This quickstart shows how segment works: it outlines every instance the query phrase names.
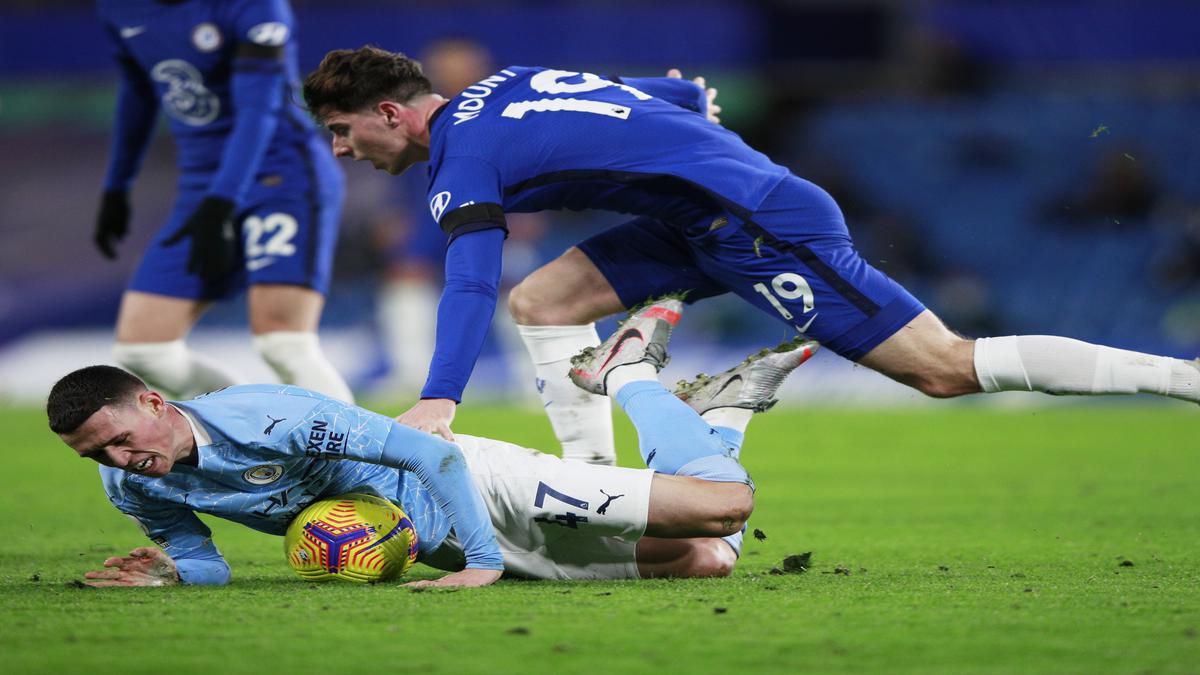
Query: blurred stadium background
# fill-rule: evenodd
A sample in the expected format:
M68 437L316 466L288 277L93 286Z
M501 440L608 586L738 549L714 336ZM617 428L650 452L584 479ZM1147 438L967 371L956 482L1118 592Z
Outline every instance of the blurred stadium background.
M447 36L473 40L489 49L497 65L524 64L630 75L660 74L673 65L718 87L725 123L791 170L826 187L841 204L864 257L906 285L953 327L969 335L1059 334L1139 350L1191 358L1200 352L1200 45L1200 3L1181 1L765 1L708 0L516 2L296 0L302 70L312 69L327 50L370 43L416 55ZM56 377L76 366L106 360L121 291L145 242L166 216L174 194L173 150L165 132L159 134L134 191L134 229L115 264L102 258L90 242L108 144L117 77L90 3L64 0L4 0L0 13L0 402L38 404ZM345 165L349 182L332 292L321 331L328 353L360 394L399 397L387 342L377 324L376 301L389 265L392 214L404 199L396 180L367 167ZM717 299L692 309L682 325L672 375L717 366L786 337L785 327L734 299ZM826 353L794 387L793 400L917 404L922 397ZM553 214L529 224L509 245L506 273L514 279L617 218L603 214ZM243 304L216 307L193 334L196 348L223 356L251 378L272 379L251 349ZM467 397L530 395L521 346L495 330Z

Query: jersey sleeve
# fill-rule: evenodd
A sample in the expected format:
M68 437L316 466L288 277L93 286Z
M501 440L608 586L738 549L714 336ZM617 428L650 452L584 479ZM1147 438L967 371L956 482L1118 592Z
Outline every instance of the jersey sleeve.
M442 398L460 401L491 324L497 302L502 269L503 231L495 229L473 231L451 241L447 249L445 268L445 282L437 313L435 347L427 380L421 394L422 398Z
M133 520L150 540L164 550L175 562L182 583L201 585L216 585L228 583L230 576L229 566L211 540L211 531L191 509L146 495L124 483L120 476L103 473L105 491L115 507Z
M613 81L633 87L651 96L668 102L680 107L703 115L707 115L707 96L705 91L692 81L680 78L663 77L623 78L611 77Z
M234 121L232 130L224 145L218 170L209 186L208 193L238 202L244 195L255 175L275 132L283 103L286 80L285 55L294 27L292 12L284 0L244 0L233 7L231 20L235 37L235 48L230 88Z
M459 447L436 436L401 425L391 419L352 405L330 399L313 409L302 423L293 428L290 433L292 452L322 458L363 461L411 472L422 482L445 513L463 545L468 567L502 570L503 563L487 509L471 478L465 459Z
M153 84L133 58L126 50L114 27L105 23L105 33L112 44L114 57L119 69L119 81L109 158L104 187L106 191L128 191L141 166L154 129L159 107L158 100Z
M434 220L452 241L459 236L484 229L500 229L507 232L503 209L503 188L500 173L496 167L486 160L476 157L459 156L445 158L439 162L436 173L432 178L428 193L430 210Z

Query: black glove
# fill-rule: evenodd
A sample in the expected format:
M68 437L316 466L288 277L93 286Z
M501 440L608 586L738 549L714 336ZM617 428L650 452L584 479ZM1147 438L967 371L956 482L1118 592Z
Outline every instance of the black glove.
M131 215L131 211L127 191L107 191L103 194L97 219L93 238L96 245L104 256L110 259L117 259L115 244L124 238L128 231L128 226Z
M195 274L207 281L217 281L226 277L233 269L238 259L240 236L231 219L235 208L235 203L222 197L208 196L202 201L176 233L163 243L169 246L178 243L186 237L192 239L187 269L189 273Z

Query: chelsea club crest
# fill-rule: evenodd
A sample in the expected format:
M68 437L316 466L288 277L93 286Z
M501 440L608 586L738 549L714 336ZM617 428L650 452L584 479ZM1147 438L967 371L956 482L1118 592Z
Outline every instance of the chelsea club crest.
M223 41L221 33L215 24L207 22L196 25L192 32L192 42L196 49L202 52L209 52L214 51L220 47Z

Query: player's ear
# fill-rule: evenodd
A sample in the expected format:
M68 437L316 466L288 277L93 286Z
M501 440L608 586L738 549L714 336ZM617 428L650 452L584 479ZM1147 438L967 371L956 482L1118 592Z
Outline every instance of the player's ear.
M138 400L139 404L156 415L160 415L166 408L166 403L162 395L157 392L150 390L145 390L138 395Z
M392 128L399 126L404 123L404 117L407 107L393 101L386 100L379 102L376 106L376 110L384 119L386 125Z

